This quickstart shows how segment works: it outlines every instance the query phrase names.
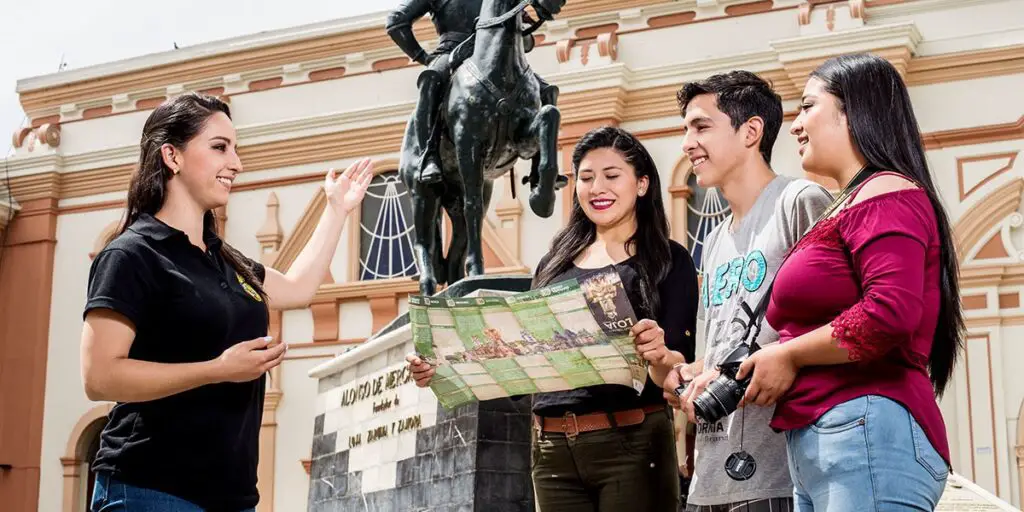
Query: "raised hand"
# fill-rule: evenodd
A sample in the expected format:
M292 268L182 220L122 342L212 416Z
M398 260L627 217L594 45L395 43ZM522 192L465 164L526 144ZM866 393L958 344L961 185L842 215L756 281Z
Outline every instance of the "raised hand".
M374 175L372 161L367 157L351 164L339 177L333 168L328 170L324 184L326 196L333 207L340 209L339 213L349 213L360 204Z

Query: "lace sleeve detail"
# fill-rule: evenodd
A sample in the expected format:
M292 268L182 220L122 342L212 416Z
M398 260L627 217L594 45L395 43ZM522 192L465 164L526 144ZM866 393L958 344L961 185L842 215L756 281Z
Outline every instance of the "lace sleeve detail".
M846 248L861 290L860 298L831 322L832 335L841 347L846 348L852 361L865 362L893 356L893 350L906 346L920 328L926 309L934 308L935 304L925 302L927 289L937 281L937 276L928 273L929 263L939 256L933 210L926 194L917 190L895 192L873 197L849 207L837 216L842 245Z
M899 344L906 337L888 332L876 326L874 321L865 311L861 303L857 303L831 322L833 338L837 340L839 346L848 350L850 361L868 361L880 358Z

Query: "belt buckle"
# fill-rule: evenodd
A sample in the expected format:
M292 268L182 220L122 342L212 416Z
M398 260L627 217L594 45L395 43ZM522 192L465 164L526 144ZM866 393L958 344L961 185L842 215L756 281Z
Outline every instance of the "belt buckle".
M570 412L566 412L563 416L562 421L563 431L569 440L575 440L578 436L580 431L578 422L577 418L575 414ZM569 431L569 422L570 417L575 431Z

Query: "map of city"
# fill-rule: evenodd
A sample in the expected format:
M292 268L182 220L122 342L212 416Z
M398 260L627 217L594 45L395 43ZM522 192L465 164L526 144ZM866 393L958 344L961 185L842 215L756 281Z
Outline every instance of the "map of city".
M573 279L528 292L501 297L487 296L448 299L410 296L410 318L414 344L419 356L436 368L431 387L443 406L450 408L477 400L572 389L601 384L618 384L632 387L639 393L646 381L647 363L636 354L630 331L637 320L617 271L611 265L579 280Z

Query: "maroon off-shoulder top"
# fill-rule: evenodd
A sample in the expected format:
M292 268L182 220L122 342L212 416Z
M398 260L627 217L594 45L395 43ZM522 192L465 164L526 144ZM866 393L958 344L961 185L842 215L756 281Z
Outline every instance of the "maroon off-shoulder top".
M881 194L849 206L836 215L817 223L798 243L778 273L765 318L779 333L782 344L829 323L839 344L849 350L851 362L840 365L802 367L791 389L779 400L771 426L781 431L806 427L835 405L866 395L881 395L904 405L921 426L934 447L949 464L950 458L945 426L930 382L927 366L940 308L940 244L934 208L922 189L907 189Z

